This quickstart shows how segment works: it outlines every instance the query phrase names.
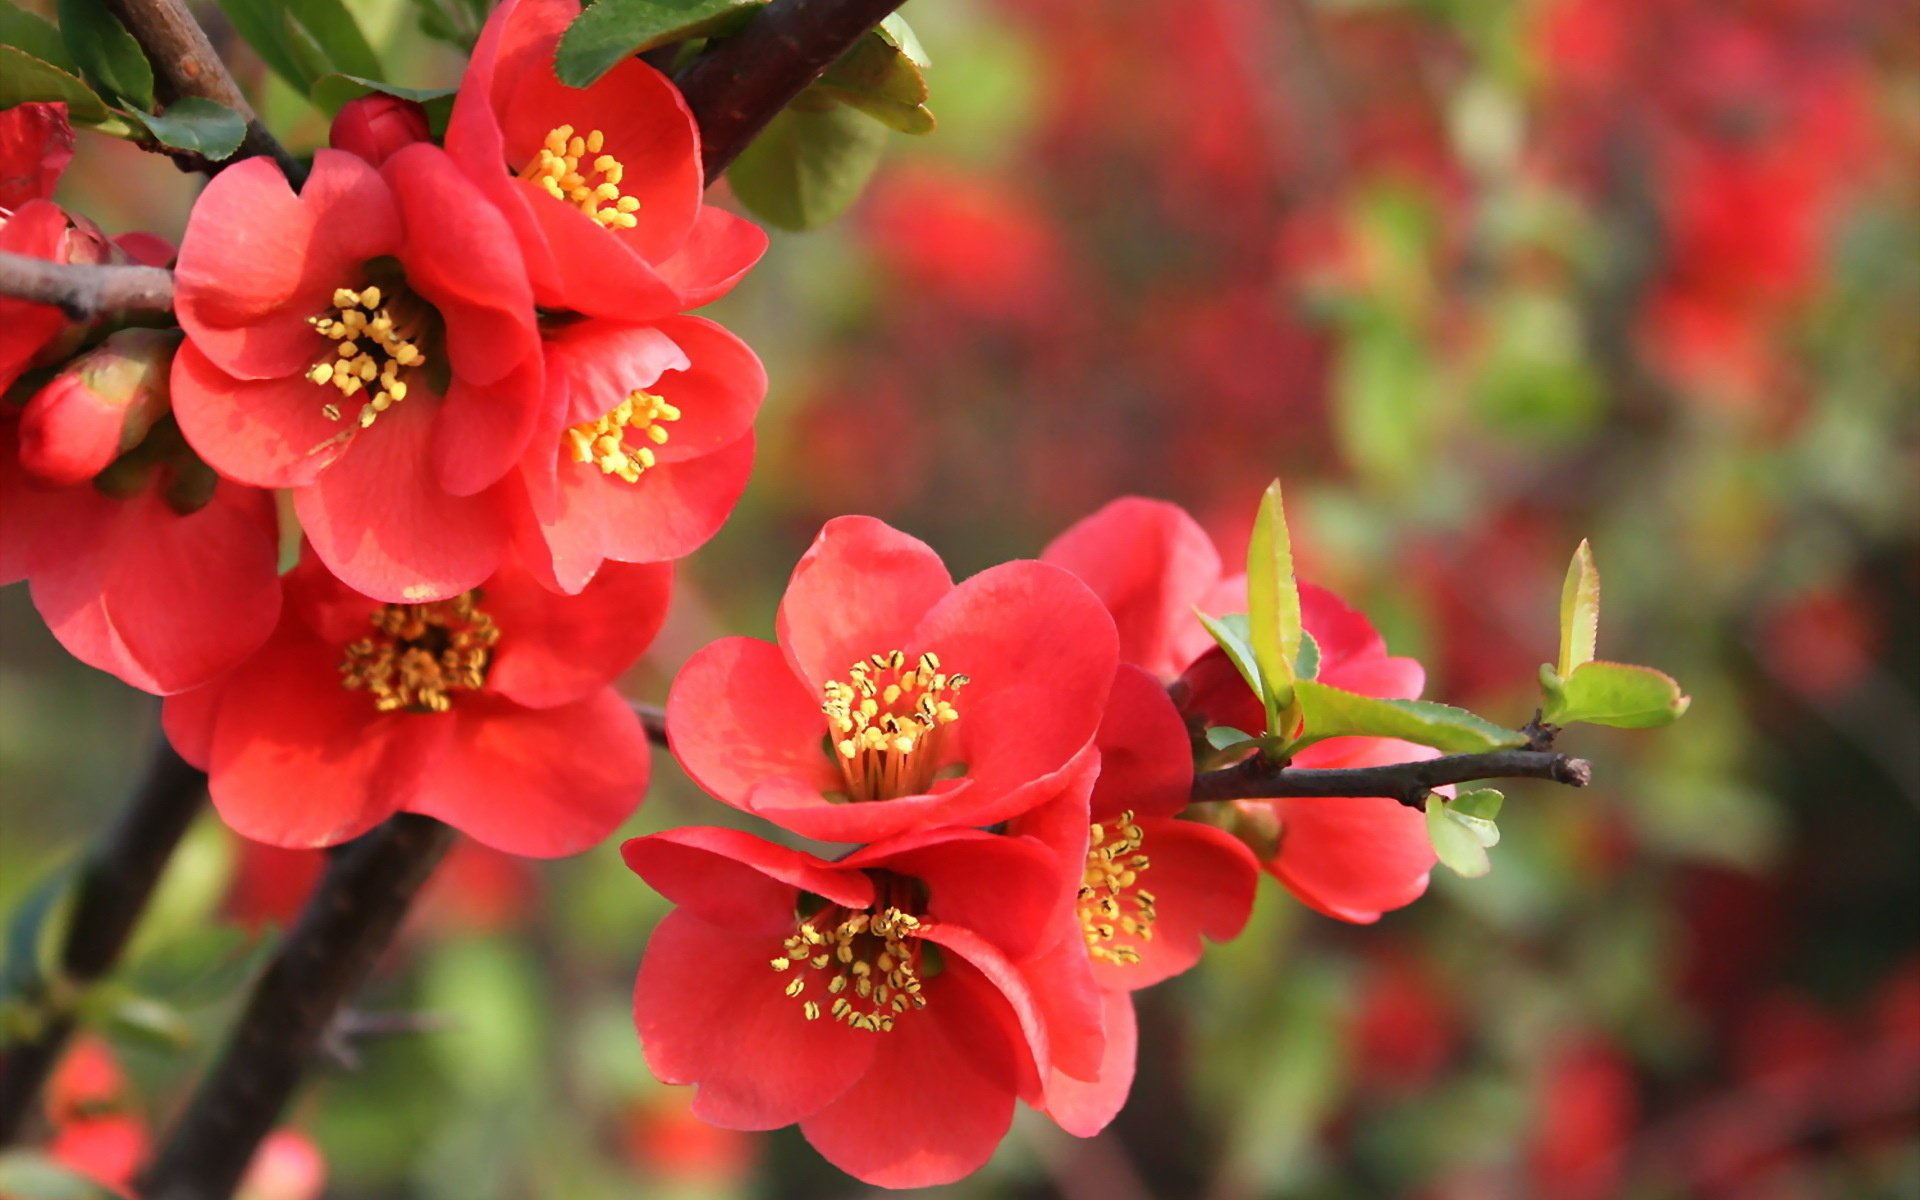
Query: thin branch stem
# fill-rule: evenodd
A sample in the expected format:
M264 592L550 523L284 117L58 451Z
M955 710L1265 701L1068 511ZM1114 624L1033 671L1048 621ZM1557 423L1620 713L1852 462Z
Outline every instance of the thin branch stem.
M87 852L78 870L71 916L59 962L60 982L73 993L103 977L115 965L171 854L201 806L206 777L182 760L162 738L158 740L145 776L130 803ZM16 1138L32 1110L37 1095L73 1028L72 1012L54 1012L35 1037L9 1042L0 1053L0 1146Z
M174 291L172 273L164 268L129 265L66 264L0 251L0 294L59 307L70 318L77 321L114 311L170 312Z
M139 1193L148 1200L206 1200L230 1195L248 1166L258 1144L280 1118L306 1067L322 1051L324 1039L347 998L360 987L400 924L416 894L454 841L453 829L427 817L402 813L335 853L320 884L263 974L222 1054L163 1145Z
M630 700L630 706L639 718L650 741L655 744L664 747L668 745L666 728L666 714L662 708Z
M713 183L770 120L865 34L898 7L903 0L776 0L758 12L738 34L721 40L681 71L676 81L699 125L707 183Z
M182 0L106 0L107 5L124 23L151 59L162 100L197 97L219 103L239 113L247 122L247 132L238 151L226 163L262 154L274 158L296 190L306 175L298 161L265 128L204 31Z
M1423 808L1430 791L1441 786L1501 778L1541 779L1573 787L1586 787L1591 781L1591 765L1584 760L1545 750L1514 749L1472 754L1458 754L1421 761L1362 768L1306 768L1274 765L1257 755L1233 766L1197 775L1191 793L1191 802L1200 803L1230 800L1321 797L1389 797L1408 807Z

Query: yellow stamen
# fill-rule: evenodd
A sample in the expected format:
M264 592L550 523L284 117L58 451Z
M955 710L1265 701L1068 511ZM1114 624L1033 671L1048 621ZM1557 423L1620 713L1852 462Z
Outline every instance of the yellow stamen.
M336 344L332 353L318 360L305 377L316 385L334 387L342 396L351 397L365 389L370 395L360 407L356 421L362 429L371 425L379 414L406 396L407 388L400 371L424 363L425 357L383 302L390 300L379 287L370 285L357 292L347 288L335 289L332 311L307 319L315 331ZM330 422L342 419L342 409L330 400L322 405L322 413Z
M573 125L562 125L551 130L534 158L520 171L520 177L539 184L548 194L575 205L606 228L631 229L637 225L638 198L624 196L619 189L625 174L624 164L612 154L602 153L606 141L601 130L592 130L583 137L576 135Z
M833 1018L853 1028L870 1032L891 1032L897 1015L927 1007L918 965L919 919L893 906L877 912L850 912L823 935L811 922L800 924L796 933L785 940L782 955L771 960L776 973L803 966L827 974L824 993L833 998L828 1010ZM793 977L782 989L789 998L802 998L807 990L808 976ZM801 1006L806 1020L818 1019L822 1011L818 1000L806 997ZM808 957L809 950L820 945L832 946L831 952Z
M1095 959L1119 965L1135 965L1142 959L1135 943L1151 941L1156 917L1155 894L1137 886L1140 877L1152 865L1143 850L1144 834L1131 811L1121 813L1115 825L1092 824L1083 883L1078 891L1078 911L1089 952Z
M423 604L385 604L370 614L375 633L347 646L340 668L343 688L371 692L378 712L444 713L450 709L454 693L482 688L500 632L490 616L476 606L474 591L450 599Z
M642 473L656 465L654 446L664 445L670 437L664 423L678 420L682 415L680 410L658 395L636 390L611 411L596 420L572 426L565 432L565 443L574 462L595 464L602 473L616 476L629 483L637 483ZM630 444L626 437L630 432L653 446Z
M931 787L940 759L945 727L959 719L959 712L949 698L969 681L966 675L944 673L937 655L925 652L909 668L904 652L895 650L852 664L845 679L825 684L823 708L850 798L859 801L887 799L923 793Z

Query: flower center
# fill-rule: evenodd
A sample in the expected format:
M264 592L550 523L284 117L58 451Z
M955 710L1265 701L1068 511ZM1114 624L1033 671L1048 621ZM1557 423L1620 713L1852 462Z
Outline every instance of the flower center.
M1137 886L1138 878L1150 868L1150 858L1143 852L1144 835L1130 811L1122 813L1112 828L1099 823L1092 824L1083 883L1078 891L1078 910L1089 952L1094 959L1121 965L1137 964L1141 957L1137 947L1128 943L1151 941L1156 917L1154 894Z
M629 444L627 434L631 433L656 446L666 444L669 434L664 423L679 420L681 411L660 396L636 390L611 411L596 420L571 426L564 435L573 461L584 464L593 463L604 474L617 476L628 483L637 483L641 474L655 465L656 459L652 446Z
M818 1020L823 1011L819 993L808 995L809 971L825 975L824 991L832 1017L856 1029L872 1032L890 1032L898 1015L927 1007L919 970L919 948L909 941L917 937L920 921L891 905L877 913L859 912L849 914L825 932L813 921L804 922L784 943L784 953L770 960L775 973L794 973L784 990L787 996L800 1000L806 1020Z
M450 709L454 693L482 688L500 632L490 616L476 606L474 591L450 599L423 604L385 604L370 614L375 633L347 646L340 667L343 688L371 692L378 712L444 713Z
M361 405L357 418L360 427L365 428L394 403L404 399L409 388L402 375L425 362L425 356L412 339L416 333L396 320L379 287L370 285L357 292L343 287L334 292L332 310L307 320L316 331L334 343L331 354L319 360L305 375L311 382L336 389L341 397L350 399L365 390L368 397ZM328 420L341 420L342 410L336 399L329 399L321 410Z
M634 229L640 200L622 194L619 187L624 177L624 165L614 156L603 152L604 133L595 129L580 137L569 123L551 129L538 153L520 173L520 177L537 183L552 196L573 204L606 228Z
M945 727L960 717L949 697L970 681L966 675L943 673L937 655L923 652L909 670L904 652L895 649L852 664L845 680L826 683L822 710L828 718L838 761L854 801L896 798L925 792L933 783Z

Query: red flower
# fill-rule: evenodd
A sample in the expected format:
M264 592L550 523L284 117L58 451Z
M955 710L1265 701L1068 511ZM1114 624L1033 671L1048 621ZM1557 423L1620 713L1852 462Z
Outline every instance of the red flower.
M168 374L179 336L171 331L135 328L118 331L92 350L71 362L29 400L21 416L19 452L22 464L39 479L58 485L92 480L122 454L135 448L169 411Z
M1064 531L1042 555L1080 576L1108 606L1120 631L1123 659L1167 679L1184 670L1188 709L1213 724L1254 730L1265 726L1260 703L1208 636L1191 615L1195 605L1216 614L1244 606L1244 587L1238 579L1222 580L1219 554L1196 522L1176 505L1125 497ZM1434 858L1421 814L1388 798L1243 801L1244 810L1269 809L1280 818L1280 842L1265 866L1303 902L1331 916L1364 923L1423 894ZM1384 641L1365 619L1322 588L1301 585L1303 622L1320 647L1319 679L1333 686L1373 696L1416 698L1424 683L1424 672L1415 660L1387 656ZM1389 739L1335 738L1309 746L1293 759L1297 765L1315 767L1380 765L1435 756L1432 750Z
M429 121L424 108L418 102L382 93L373 93L350 101L340 109L329 129L329 143L332 148L350 153L377 167L406 146L431 139Z
M1049 851L1029 839L958 830L907 835L830 862L732 830L694 828L634 839L622 848L628 865L677 906L653 932L635 984L635 1020L649 1066L664 1082L698 1084L693 1110L705 1120L734 1129L769 1129L795 1123L824 1158L868 1183L892 1188L952 1182L984 1164L1008 1128L1016 1095L1034 1099L1057 1050L1044 1010L1073 1005L1097 1014L1088 980L1025 974L1016 964L1042 953L1072 893ZM1098 1019L1061 1032L1080 1044L1069 1052L1085 1059L1099 1053Z
M227 823L244 836L284 847L310 847L342 843L400 810L434 816L498 850L540 858L577 852L604 838L639 802L648 780L648 747L638 719L610 685L646 648L665 613L670 575L668 567L610 568L576 598L556 597L519 571L503 572L472 592L422 605L385 604L353 592L309 560L288 577L289 603L273 636L257 655L214 684L168 701L163 715L168 735L183 756L209 772L211 799Z
M646 64L629 57L584 90L562 86L552 64L559 36L580 11L578 0L508 0L490 15L461 84L446 136L446 149L508 218L541 305L625 321L649 320L705 304L726 292L765 251L765 233L735 215L701 204L705 181L693 117L669 80Z
M746 637L723 638L695 654L676 678L666 706L670 746L690 777L716 798L802 835L832 841L865 843L912 830L980 826L1007 819L1061 794L1092 764L1091 741L1112 683L1116 657L1113 625L1094 596L1063 570L1031 561L1004 563L955 586L938 556L923 543L870 517L847 517L829 521L793 573L777 617L778 645Z
M247 160L220 173L204 190L191 215L177 270L176 312L188 338L173 369L174 408L189 442L221 474L253 486L292 489L295 509L316 553L350 586L383 600L421 602L449 598L478 584L497 567L506 545L505 489L489 490L515 467L544 418L541 355L531 291L504 218L436 147L415 143L397 151L377 169L344 151L320 150L311 177L297 196L269 159Z
M74 133L64 103L25 103L0 111L0 210L17 210L30 201L50 199L58 180L73 157Z
M15 422L0 419L0 584L28 579L34 604L57 639L73 656L142 690L164 695L200 686L252 654L271 633L280 611L276 515L269 494L218 479L189 452L171 422L165 421L95 481L57 487L31 475L20 465Z
M1246 844L1222 829L1176 818L1187 805L1192 783L1192 757L1186 725L1159 682L1137 666L1121 666L1099 732L1100 772L1087 808L1065 797L1013 820L1008 832L1033 836L1054 851L1064 872L1081 881L1063 947L1087 959L1102 998L1107 1043L1095 1077L1086 1080L1056 1066L1046 1084L1046 1109L1064 1129L1078 1136L1093 1136L1110 1121L1124 1102L1132 1081L1135 1029L1129 993L1181 973L1199 962L1205 938L1220 942L1237 936L1251 913L1260 870Z
M719 530L748 481L754 446L751 427L766 388L765 370L749 348L726 330L702 318L681 315L643 326L591 319L562 326L547 341L547 375L556 397L553 419L535 438L521 472L529 502L519 559L545 573L550 562L553 587L576 593L606 561L653 562L684 557Z

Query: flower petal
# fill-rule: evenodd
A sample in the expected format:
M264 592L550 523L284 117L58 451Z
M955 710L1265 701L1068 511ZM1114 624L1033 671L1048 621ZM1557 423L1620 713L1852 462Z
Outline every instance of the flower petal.
M663 1082L698 1084L692 1108L701 1119L731 1129L773 1129L806 1118L833 1103L868 1070L880 1049L878 1037L832 1020L806 1020L801 1003L784 994L780 976L769 967L769 957L779 946L705 921L683 909L668 914L652 932L634 984L634 1018L648 1066Z
M1064 1131L1079 1137L1092 1137L1107 1126L1125 1105L1135 1073L1138 1032L1131 994L1127 992L1102 992L1102 1023L1105 1031L1104 1054L1092 1080L1080 1080L1057 1069L1050 1073L1045 1088L1045 1110Z
M1186 807L1194 775L1192 745L1185 723L1161 682L1138 667L1124 662L1118 671L1096 738L1101 763L1091 802L1092 818L1100 821L1130 810L1140 816L1173 816Z
M769 243L768 234L757 225L733 213L709 205L702 208L684 243L671 258L655 264L660 279L678 294L682 309L700 308L724 296L764 254Z
M1150 940L1118 938L1139 952L1140 962L1124 965L1096 961L1093 969L1102 989L1137 990L1184 972L1198 962L1204 950L1203 936L1217 942L1229 941L1244 929L1256 895L1260 867L1244 843L1223 830L1191 821L1164 818L1140 820L1143 849L1152 864L1141 873L1138 885L1153 893L1156 914Z
M198 455L230 479L258 487L301 487L311 483L350 448L360 430L350 415L358 409L346 405L347 420L329 420L322 410L339 395L297 374L259 380L242 380L224 372L200 350L198 342L189 339L176 353L171 374L172 410L183 434Z
M621 850L628 867L675 905L712 924L740 933L764 934L778 942L794 930L796 891L805 891L852 909L864 909L873 902L874 892L869 878L856 871L846 870L804 852L773 843L743 831L712 827L684 827L626 841Z
M1191 659L1179 647L1180 635L1196 624L1192 611L1221 578L1222 562L1210 538L1194 519L1177 505L1138 497L1125 497L1112 502L1070 527L1045 548L1040 559L1067 569L1087 584L1109 609L1118 630L1121 659L1168 680L1178 675Z
M528 707L544 708L576 701L610 684L633 665L653 639L665 617L671 589L672 569L665 565L632 566L619 563L604 570L575 598L557 597L520 572L502 570L484 586L480 602L502 633L487 678L487 689Z
M927 914L945 925L967 928L1011 959L1022 959L1042 948L1079 881L1078 870L1068 875L1048 848L1034 839L963 829L917 834L865 847L840 860L845 869L882 869L921 880L928 890Z
M937 554L926 544L871 517L851 516L829 520L796 566L775 619L779 642L800 677L815 686L843 677L852 664L874 654L908 647L916 627L935 604L954 589L951 578Z
M584 699L553 708L529 709L507 704L455 700L454 733L446 756L405 801L405 809L440 819L482 843L507 853L535 857L555 857L584 851L606 838L636 809L645 793L649 774L649 746L634 711L610 688L603 688Z
M823 746L828 727L820 710L821 698L798 681L777 647L753 638L729 637L710 644L695 654L675 677L666 705L669 744L675 757L694 782L716 798L737 808L749 809L749 796L758 785L781 779L824 804L821 793L846 786Z
M1435 858L1422 812L1389 798L1309 798L1272 801L1282 825L1279 852L1265 866L1302 902L1330 916L1358 923L1372 923L1384 912L1407 905L1424 893ZM1435 757L1438 751L1387 738L1338 738L1311 747L1295 760L1302 766L1329 767L1375 766Z

